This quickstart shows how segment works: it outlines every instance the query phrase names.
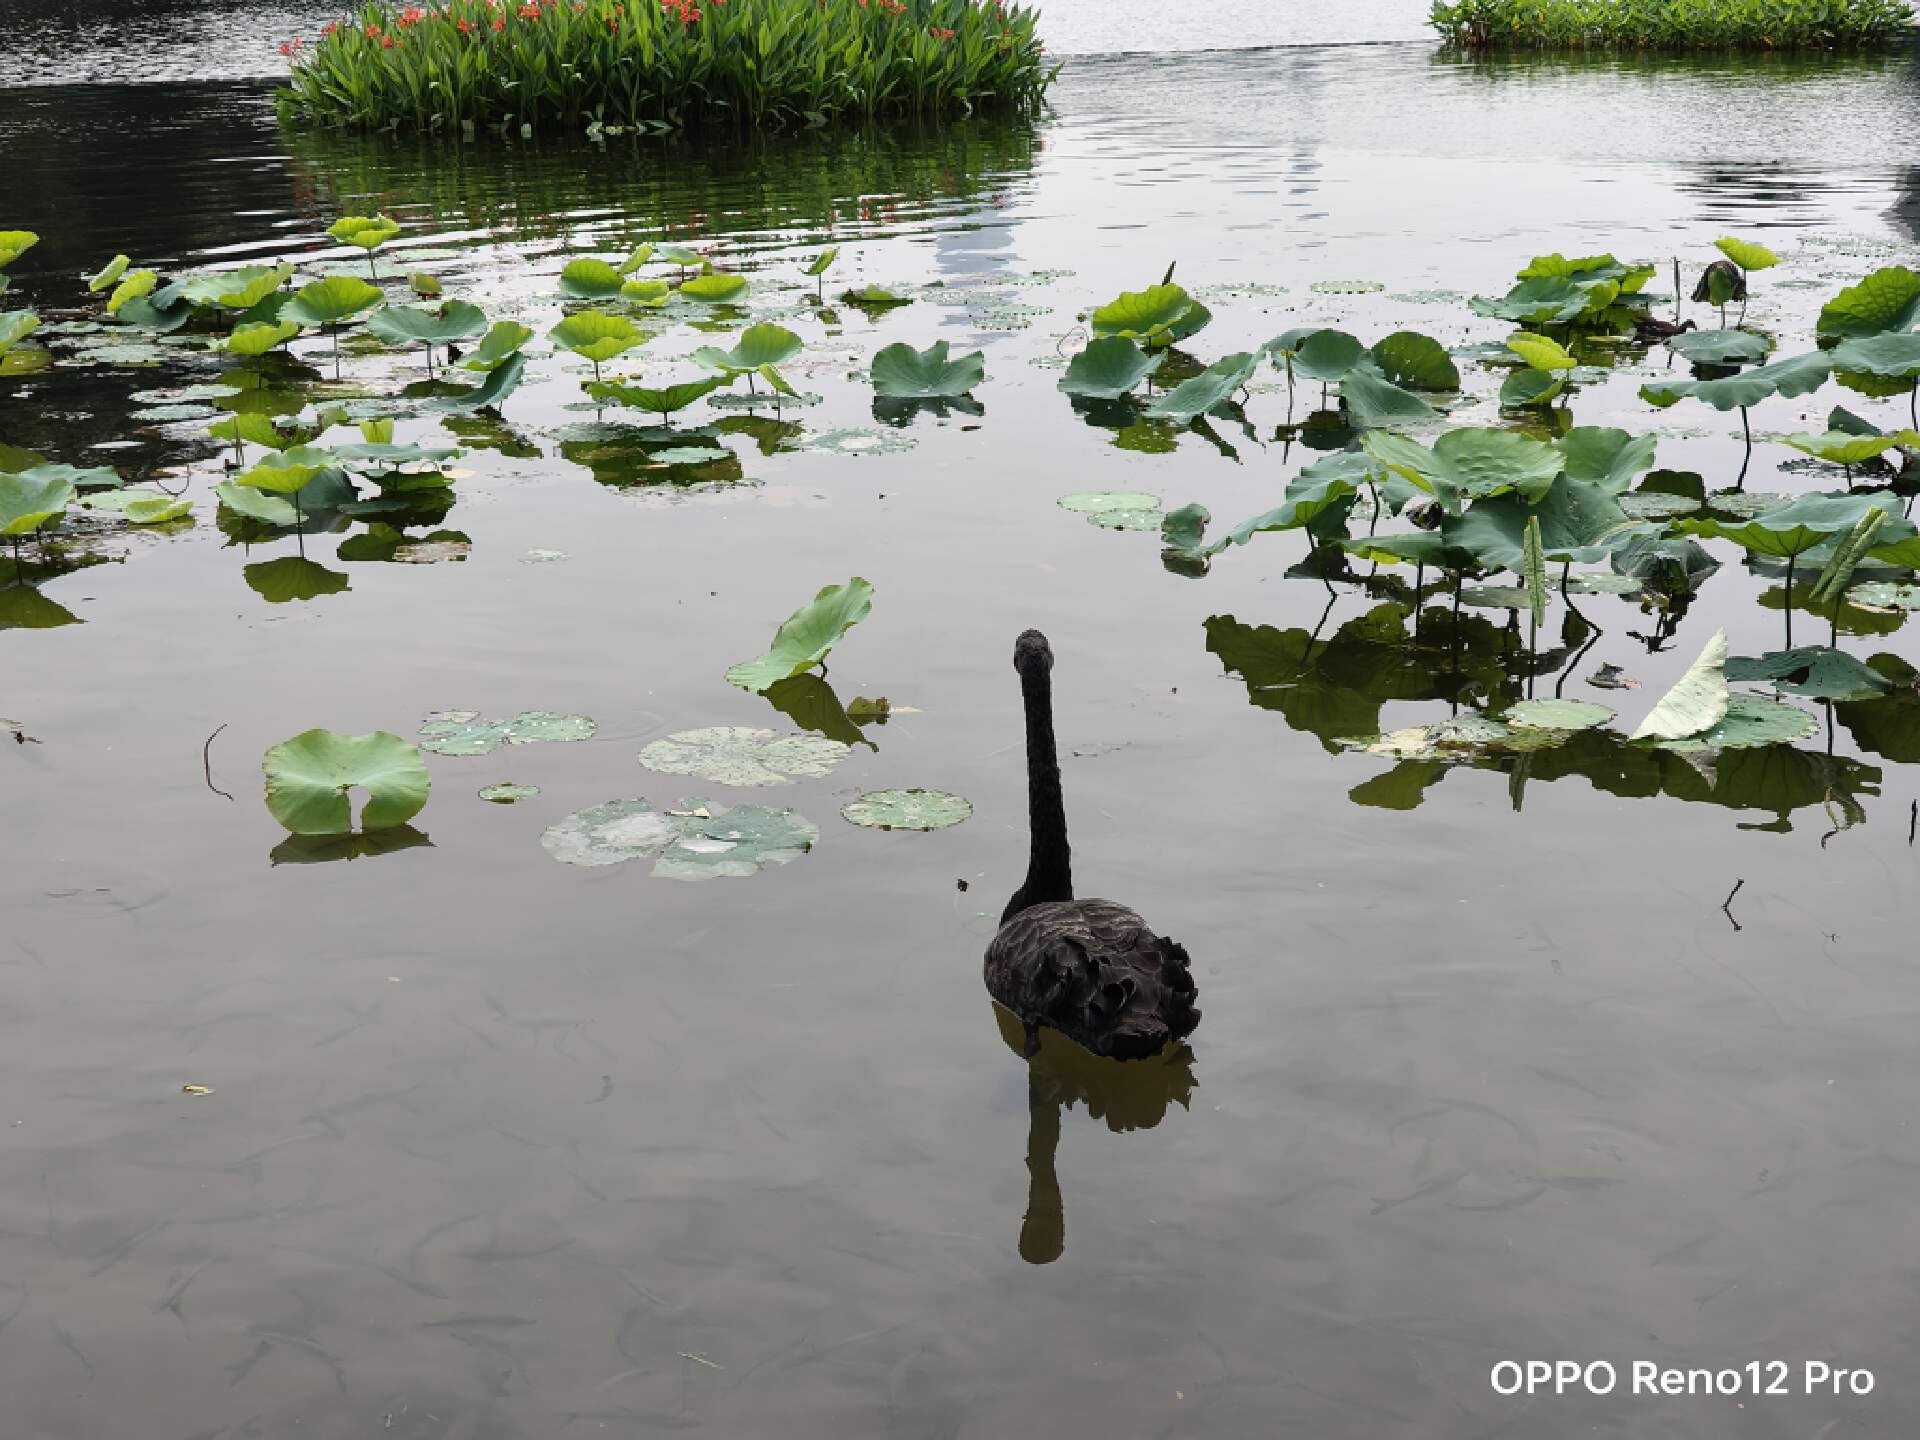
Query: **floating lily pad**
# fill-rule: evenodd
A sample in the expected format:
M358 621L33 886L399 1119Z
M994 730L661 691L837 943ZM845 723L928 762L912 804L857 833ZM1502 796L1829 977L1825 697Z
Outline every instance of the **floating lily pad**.
M777 738L773 730L744 727L711 727L680 732L649 744L640 753L638 762L647 768L666 773L701 777L718 784L740 787L757 787L789 783L797 777L824 777L851 752L849 745L817 736L789 736Z
M886 830L934 831L959 824L971 816L973 807L964 797L946 792L913 788L867 792L842 807L841 816L857 825Z
M477 793L479 798L498 804L512 804L524 799L535 797L541 793L540 787L506 782L484 786Z
M1698 734L1678 739L1655 739L1652 743L1658 748L1680 753L1699 753L1726 749L1759 747L1807 739L1818 733L1819 725L1815 716L1799 707L1757 696L1743 694L1731 696L1725 714L1714 726Z
M475 711L456 710L433 713L421 727L422 749L447 756L472 756L490 753L504 744L581 741L594 736L596 724L589 717L531 710L505 720L485 720Z
M171 423L183 421L207 419L217 413L212 408L201 404L183 403L152 406L134 410L128 414L130 420L148 423Z
M1893 686L1878 671L1840 650L1825 646L1811 646L1767 653L1758 657L1734 657L1726 663L1726 677L1731 681L1773 681L1779 692L1820 699L1844 701L1873 699L1888 692Z
M1553 747L1565 742L1569 732L1509 726L1470 710L1448 720L1425 726L1416 726L1372 736L1343 739L1340 743L1352 749L1403 760L1470 759L1480 754L1517 753Z
M1314 282L1309 288L1314 293L1326 295L1354 295L1375 293L1384 291L1386 287L1383 283L1369 280L1330 280Z
M1059 498L1056 503L1063 509L1095 518L1127 513L1155 516L1150 524L1143 528L1158 528L1160 523L1156 515L1162 503L1160 497L1142 492L1077 492Z
M1614 712L1606 706L1584 701L1560 699L1522 701L1509 707L1503 718L1507 725L1533 729L1580 730L1600 726L1613 718Z
M358 787L369 795L359 818L364 831L402 825L424 808L430 789L430 776L415 747L387 731L351 737L316 727L269 749L263 761L267 805L276 820L296 835L342 835L354 829L349 794Z
M806 853L818 837L818 829L796 812L749 805L714 811L701 800L688 800L675 810L657 813L645 799L615 800L574 813L548 829L541 837L542 845L557 861L594 868L654 856L654 877L687 880L752 875L764 866L786 864Z
M1920 611L1920 585L1888 582L1870 582L1854 586L1847 594L1848 603L1866 608L1903 611Z

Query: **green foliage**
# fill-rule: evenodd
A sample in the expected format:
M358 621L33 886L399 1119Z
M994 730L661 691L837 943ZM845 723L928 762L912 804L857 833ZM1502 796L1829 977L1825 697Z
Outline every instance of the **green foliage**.
M0 270L4 270L39 242L39 236L34 232L22 230L0 230Z
M802 351L803 343L799 336L779 325L760 324L743 331L731 349L722 350L714 346L705 346L695 350L691 357L696 363L722 372L729 377L758 372L764 367L786 364Z
M548 337L555 345L579 355L596 365L612 359L642 344L647 337L624 317L597 311L584 311L567 317L548 331Z
M59 475L37 475L33 472L8 474L0 472L0 536L19 536L39 529L57 520L75 498L75 487L70 479Z
M870 613L874 591L869 581L857 576L843 585L828 585L780 625L766 656L730 667L725 676L730 683L752 692L763 693L775 683L817 668L848 630Z
M1822 339L1848 339L1910 330L1920 315L1920 274L1904 266L1887 266L1873 272L1854 285L1846 288L1822 308L1816 323L1816 334Z
M1826 353L1815 351L1742 372L1729 377L1704 380L1650 382L1640 388L1640 397L1659 408L1667 408L1684 398L1695 398L1722 412L1750 407L1774 396L1795 397L1816 391L1829 377L1833 366Z
M380 0L295 57L283 114L314 124L429 129L484 125L561 126L601 138L628 128L653 131L726 124L759 130L843 120L1031 108L1058 73L1037 35L1035 10L1015 4L979 5L970 0L913 0L907 4L865 4L858 0L690 0L672 5L617 0L448 7L418 20L402 19L403 7Z
M1371 347L1370 355L1383 377L1394 384L1417 390L1454 391L1460 389L1460 374L1452 358L1437 340L1417 332L1401 331L1388 336Z
M294 293L281 310L280 318L308 328L318 328L345 321L381 302L383 293L373 286L352 276L335 276L313 282Z
M1226 402L1251 379L1259 364L1257 353L1242 352L1228 356L1188 379L1154 402L1145 412L1149 417L1184 424Z
M1914 12L1904 0L1434 0L1428 23L1450 43L1471 50L1514 49L1664 51L1886 49L1905 43Z
M431 778L417 750L398 736L383 731L353 737L315 728L267 750L263 763L268 811L291 833L306 835L350 834L354 826L349 792L363 788L368 796L360 817L361 828L369 831L405 824L426 805Z
M646 387L615 382L596 382L587 384L583 389L592 398L662 415L673 414L727 384L727 376L716 376L665 387Z
M625 273L607 262L591 258L573 260L564 267L558 281L558 288L562 294L571 298L591 300L605 299L619 294L626 282Z
M375 217L350 216L341 218L328 228L327 234L341 243L371 252L380 247L400 232L400 225L383 214Z
M737 274L710 271L687 281L678 288L681 295L706 303L717 304L731 302L745 293L749 283L745 277Z
M374 312L365 323L368 332L391 345L415 343L432 346L473 337L486 329L487 322L481 308L464 300L450 299L435 307L389 304Z
M876 394L890 398L929 398L954 397L968 393L985 379L984 355L980 351L949 360L949 342L941 339L924 351L916 351L911 345L900 343L884 347L872 361L871 378Z
M1159 349L1191 336L1211 320L1211 313L1177 284L1164 282L1139 292L1125 292L1093 312L1089 321L1095 338L1120 337L1135 340L1149 350Z
M1724 237L1714 242L1717 249L1743 271L1749 273L1773 267L1780 263L1780 257L1768 248L1758 244L1733 237Z
M1094 339L1070 361L1057 387L1067 394L1093 399L1115 399L1130 392L1163 364L1164 354L1147 355L1131 337L1112 335Z

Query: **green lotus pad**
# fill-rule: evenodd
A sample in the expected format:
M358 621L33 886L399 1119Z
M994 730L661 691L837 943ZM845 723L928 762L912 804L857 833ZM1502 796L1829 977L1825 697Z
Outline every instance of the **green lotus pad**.
M518 745L545 742L569 742L590 739L596 731L595 722L588 717L531 710L505 720L482 719L476 711L459 710L435 712L421 728L422 749L447 756L472 756L490 753L504 744Z
M541 843L552 857L564 863L588 867L608 866L639 858L654 858L653 877L686 880L749 876L768 865L784 865L804 855L818 838L818 828L794 811L749 805L717 810L701 800L688 800L665 812L656 811L644 798L612 801L571 814L542 833Z
M360 815L361 829L370 831L405 824L425 806L432 781L416 748L388 731L351 737L316 727L267 750L263 763L267 805L274 818L292 833L304 835L339 835L353 830L350 791L363 788L368 796Z
M963 797L946 792L913 788L866 792L841 808L842 817L857 825L885 830L933 831L959 824L973 815L973 806Z
M772 730L743 727L711 727L680 732L647 745L639 754L639 764L662 773L696 776L719 784L740 787L758 787L789 783L797 777L824 777L851 752L847 744L811 735L778 737Z

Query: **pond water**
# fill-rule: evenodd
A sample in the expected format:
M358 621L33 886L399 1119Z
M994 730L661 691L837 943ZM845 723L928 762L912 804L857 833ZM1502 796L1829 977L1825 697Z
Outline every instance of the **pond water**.
M1910 1434L1912 1136L1915 710L1911 696L1807 709L1815 735L1698 768L1596 735L1532 756L1410 770L1333 742L1537 694L1604 702L1629 730L1721 626L1738 656L1781 645L1780 582L1714 541L1721 568L1682 613L1606 593L1552 606L1535 661L1505 609L1465 612L1430 574L1415 641L1408 575L1297 576L1299 534L1259 535L1196 578L1163 567L1157 535L1102 530L1054 503L1070 491L1139 491L1234 522L1274 506L1318 436L1288 439L1286 386L1267 370L1241 410L1183 430L1056 390L1082 312L1176 267L1217 316L1186 348L1208 361L1307 323L1497 342L1510 327L1467 310L1537 253L1683 256L1690 278L1730 230L1774 246L1747 319L1805 350L1819 303L1875 266L1913 259L1919 105L1912 64L1467 66L1398 46L1092 61L1070 67L1042 123L706 148L683 142L420 144L279 133L263 90L243 85L54 85L0 95L8 225L40 231L8 295L57 324L98 313L77 280L119 250L165 273L278 258L363 270L322 235L336 215L382 208L404 223L380 273L414 270L545 335L565 260L654 240L697 245L753 278L747 318L776 318L808 343L788 377L818 405L688 412L673 443L581 407L586 366L541 352L500 418L435 419L419 355L347 344L338 389L325 340L247 374L273 396L369 395L405 439L457 444L457 562L380 563L361 523L275 539L214 522L222 455L180 387L219 381L221 358L177 346L88 357L100 334L52 334L54 367L0 381L0 443L188 490L196 523L162 535L94 522L0 578L6 814L0 880L0 1386L22 1436L1114 1435ZM1188 1056L1121 1069L1012 1050L980 984L979 957L1025 864L1024 781L1012 638L1030 625L1051 635L1066 798L1082 892L1125 900L1189 948L1206 1013ZM259 756L308 727L404 734L448 709L591 715L594 739L429 759L434 794L401 846L291 843L260 802ZM877 595L830 660L831 695L893 703L830 776L752 791L642 769L646 743L697 726L795 726L723 676L819 587L857 574ZM698 885L554 862L540 836L573 811L626 797L793 807L821 833L794 863ZM1776 1359L1874 1368L1877 1391L1857 1396L1498 1398L1489 1368L1532 1357L1723 1367ZM1627 349L1571 401L1578 422L1656 434L1659 466L1733 484L1744 455L1737 415L1637 398L1666 355ZM986 358L971 406L876 408L865 371L883 344L942 340ZM964 794L973 818L931 835L856 829L834 813L860 791L898 785ZM1835 403L1894 424L1906 405L1827 388L1753 410L1756 434L1822 429ZM622 374L683 379L703 334L676 305ZM838 244L823 290L894 286L914 303L880 314L811 307L803 263ZM1839 488L1763 438L1744 477L1756 493ZM1898 614L1849 608L1840 644L1920 661ZM1467 361L1454 424L1498 424L1497 373ZM1065 1219L1059 1255L1022 1231L1053 1174ZM666 443L726 448L728 460L659 461ZM512 806L476 794L502 781L541 788ZM794 709L844 734L818 689ZM1589 686L1607 663L1641 688Z

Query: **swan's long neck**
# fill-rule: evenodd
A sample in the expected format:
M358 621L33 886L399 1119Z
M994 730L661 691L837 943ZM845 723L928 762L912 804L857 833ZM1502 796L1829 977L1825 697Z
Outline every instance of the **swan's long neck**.
M1073 898L1069 847L1059 766L1056 752L1052 719L1050 674L1044 666L1034 664L1023 669L1021 678L1025 711L1029 797L1030 861L1026 879L1017 895L1018 908Z

